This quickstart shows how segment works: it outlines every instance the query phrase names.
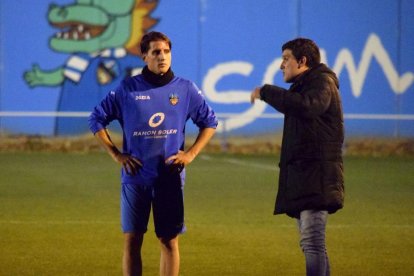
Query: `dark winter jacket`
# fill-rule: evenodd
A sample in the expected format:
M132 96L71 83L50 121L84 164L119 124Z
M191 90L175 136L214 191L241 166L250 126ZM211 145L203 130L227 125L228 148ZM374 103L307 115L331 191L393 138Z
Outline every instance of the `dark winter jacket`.
M285 213L292 217L297 217L302 210L314 209L319 210L326 210L332 213L343 207L344 190L342 148L344 137L343 114L341 101L339 93L339 84L336 75L325 64L319 64L298 76L288 90L272 85L266 85L262 87L260 93L261 99L285 115L280 165L279 185L274 214L280 214Z

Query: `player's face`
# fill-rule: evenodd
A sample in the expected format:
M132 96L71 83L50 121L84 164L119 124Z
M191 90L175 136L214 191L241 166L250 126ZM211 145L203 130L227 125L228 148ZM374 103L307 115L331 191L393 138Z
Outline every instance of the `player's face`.
M147 65L149 70L156 74L163 74L167 72L171 65L171 51L168 43L164 41L150 41L150 47L148 51L144 56L144 60Z
M295 77L302 73L304 70L303 71L303 66L300 66L297 60L290 49L285 49L282 54L282 63L280 67L281 71L282 69L284 81L288 83L293 81Z

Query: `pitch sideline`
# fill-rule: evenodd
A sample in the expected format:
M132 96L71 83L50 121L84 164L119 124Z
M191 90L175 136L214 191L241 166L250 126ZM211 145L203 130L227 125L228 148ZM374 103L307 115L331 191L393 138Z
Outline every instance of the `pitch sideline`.
M231 158L214 158L209 155L206 155L204 154L199 156L200 159L208 161L218 161L247 167L260 169L274 171L279 171L279 169L277 166L273 166L269 165L252 163L242 161L237 159Z

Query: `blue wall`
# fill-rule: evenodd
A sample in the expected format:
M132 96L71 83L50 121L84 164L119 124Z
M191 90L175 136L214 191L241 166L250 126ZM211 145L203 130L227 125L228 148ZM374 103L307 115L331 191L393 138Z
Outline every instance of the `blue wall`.
M282 125L282 119L264 119L259 117L278 116L277 112L264 104L249 105L249 93L255 87L267 82L287 87L283 82L279 68L282 43L299 36L310 37L321 47L323 59L339 76L346 120L346 131L348 135L392 136L414 136L414 0L382 1L371 0L303 1L246 0L240 1L207 0L191 1L168 0L159 2L150 15L159 21L152 29L164 32L173 40L173 69L176 74L194 80L218 114L231 113L237 116L223 119L221 124L234 133L250 134L279 131ZM29 87L22 76L34 63L44 70L52 70L64 66L74 53L67 53L51 50L49 40L57 30L48 23L48 9L52 1L6 0L0 2L0 71L0 112L11 111L59 111L58 104L62 95L63 85ZM50 135L55 134L56 122L54 117L4 117L0 118L0 127L2 132ZM97 98L107 92L109 86L88 89ZM74 4L75 0L54 0L53 4L66 5ZM83 107L73 111L89 112L91 107ZM86 126L86 118L77 118L79 124ZM86 96L78 96L80 107ZM80 127L78 131L83 132L84 128Z

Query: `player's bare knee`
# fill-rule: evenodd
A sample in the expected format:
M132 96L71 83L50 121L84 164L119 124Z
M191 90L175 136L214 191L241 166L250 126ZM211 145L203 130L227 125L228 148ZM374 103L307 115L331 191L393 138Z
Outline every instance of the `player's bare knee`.
M174 248L178 246L178 237L176 236L172 236L174 237L163 237L159 238L159 240L161 244L161 246L170 251L174 249Z
M124 233L124 237L125 247L134 250L138 250L141 248L143 241L143 234L141 233Z

